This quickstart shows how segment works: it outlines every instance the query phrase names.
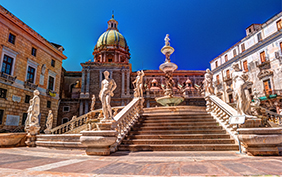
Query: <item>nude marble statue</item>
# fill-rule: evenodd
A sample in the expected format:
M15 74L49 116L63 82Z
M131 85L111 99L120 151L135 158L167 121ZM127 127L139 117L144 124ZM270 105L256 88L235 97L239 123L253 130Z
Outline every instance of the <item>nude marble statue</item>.
M214 95L214 89L212 81L213 80L213 76L212 72L208 69L206 69L206 74L204 76L205 80L204 78L204 86L205 92L205 96L212 95Z
M92 96L92 100L90 109L92 112L95 108L95 104L96 98L94 94Z
M46 129L43 131L47 134L50 134L51 132L53 121L53 115L52 110L49 110L49 112L46 123Z
M102 120L109 120L113 119L111 107L110 103L111 101L111 97L115 95L114 94L113 91L115 90L117 86L114 80L109 78L109 72L107 71L103 72L105 78L101 83L101 89L99 95L99 97L102 103L102 108L104 116L104 119Z
M40 128L39 124L40 106L40 100L39 96L40 92L37 90L36 90L32 93L34 93L34 97L30 100L30 105L27 112L28 113L27 118L25 122L25 131L29 133L36 134L37 132Z
M134 89L134 97L143 97L143 81L144 73L142 69L141 71L137 71L137 75L135 80L131 83L133 84L135 88Z

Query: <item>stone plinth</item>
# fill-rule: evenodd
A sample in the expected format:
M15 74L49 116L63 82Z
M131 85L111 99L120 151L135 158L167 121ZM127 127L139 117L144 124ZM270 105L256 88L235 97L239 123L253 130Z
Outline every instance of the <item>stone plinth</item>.
M82 145L87 147L86 150L86 154L89 155L110 155L110 146L116 142L118 133L114 130L102 130L100 131L83 131L81 132L82 136L80 138Z
M243 144L246 149L248 154L253 155L279 155L279 146L282 142L282 128L241 128L237 130L239 133L238 137L239 139Z
M261 124L261 119L254 116L248 116L247 114L246 118L245 123L241 125L240 124L240 128L258 128Z
M0 136L0 147L10 147L21 146L25 146L26 134L27 133L1 133Z

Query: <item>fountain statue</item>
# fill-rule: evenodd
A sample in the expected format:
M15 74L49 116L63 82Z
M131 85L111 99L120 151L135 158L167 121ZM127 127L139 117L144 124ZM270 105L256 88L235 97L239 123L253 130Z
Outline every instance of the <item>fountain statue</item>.
M167 34L164 40L165 41L165 45L161 50L161 51L165 56L165 62L159 66L159 69L165 73L165 86L163 87L164 93L165 96L156 98L156 101L160 104L164 106L175 106L179 104L184 101L184 98L179 96L174 96L173 93L173 87L174 83L173 78L173 73L178 67L178 66L170 61L170 55L174 52L174 48L170 46L170 42L169 35Z

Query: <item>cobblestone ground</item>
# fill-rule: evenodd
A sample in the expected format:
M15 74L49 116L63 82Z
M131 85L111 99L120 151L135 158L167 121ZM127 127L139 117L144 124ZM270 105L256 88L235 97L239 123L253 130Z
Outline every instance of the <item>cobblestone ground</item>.
M236 152L213 152L206 152L194 151L186 152L182 151L164 152L130 152L122 151L114 153L110 156L88 156L81 150L59 150L40 148L0 148L0 177L6 176L25 177L41 176L55 177L59 176L76 177L104 177L102 176L112 177L141 176L139 177L152 176L210 176L214 175L219 176L237 176L282 175L282 156L273 157L267 156L254 157L236 154Z

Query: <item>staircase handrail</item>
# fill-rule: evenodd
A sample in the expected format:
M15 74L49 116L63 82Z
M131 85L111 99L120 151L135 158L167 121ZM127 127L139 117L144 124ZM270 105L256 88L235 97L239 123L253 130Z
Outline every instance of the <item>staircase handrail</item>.
M114 119L116 122L116 130L118 133L116 142L111 146L111 152L115 152L117 150L117 146L120 144L131 128L138 120L139 117L143 110L143 108L144 98L140 97L134 97L132 101L121 110L114 118Z
M236 134L237 126L235 125L230 125L229 123L229 119L231 116L235 116L237 115L237 111L215 95L210 95L205 97L207 109L207 112L211 114L224 129L238 142L237 133Z
M74 129L78 127L87 123L87 120L98 118L99 114L103 113L102 112L102 109L96 109L78 117L67 122L56 127L52 129L51 130L51 134L62 134ZM113 112L114 110L114 115L117 114L117 111L122 109L125 107L123 106L119 106L115 107L112 107Z

